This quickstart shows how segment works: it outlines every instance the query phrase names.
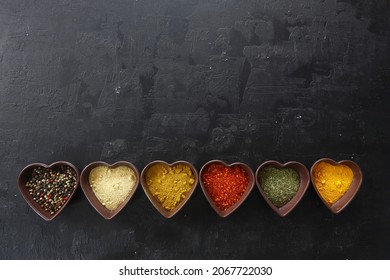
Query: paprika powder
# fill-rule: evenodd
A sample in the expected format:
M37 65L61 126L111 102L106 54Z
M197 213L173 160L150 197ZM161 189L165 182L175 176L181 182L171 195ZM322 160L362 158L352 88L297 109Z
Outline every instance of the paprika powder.
M238 166L234 166L228 167L221 164L216 163L212 163L206 167L202 173L202 180L203 184L209 195L219 209L223 211L226 210L238 202L245 192L248 186L249 182L249 176L246 171L242 168Z

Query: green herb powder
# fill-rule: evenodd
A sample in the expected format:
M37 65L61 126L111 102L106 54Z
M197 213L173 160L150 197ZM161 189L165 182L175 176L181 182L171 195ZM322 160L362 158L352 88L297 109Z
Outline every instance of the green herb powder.
M297 171L291 168L277 168L269 166L262 169L259 174L259 179L261 186L269 200L277 207L282 207L292 199L297 192L299 188L300 183L300 179L299 175Z

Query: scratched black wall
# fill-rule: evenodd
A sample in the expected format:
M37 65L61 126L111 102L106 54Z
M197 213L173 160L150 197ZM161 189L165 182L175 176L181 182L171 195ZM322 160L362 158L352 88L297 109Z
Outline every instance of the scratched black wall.
M236 0L150 0L86 1L0 0L0 259L180 259L184 258L197 259L388 259L390 247L390 188L386 163L390 145L390 1L337 0ZM355 160L363 169L364 183L352 203L340 215L333 215L322 203L311 186L296 209L284 218L278 217L268 206L255 188L241 208L226 219L219 218L208 204L199 187L183 209L172 219L164 219L150 204L141 188L123 211L111 221L105 220L91 207L80 188L72 201L54 221L45 222L31 210L18 192L16 182L19 171L30 162L72 161L80 170L95 159L107 161L126 160L134 163L140 171L150 160L161 159L171 161L182 159L192 162L199 169L209 159L246 162L254 169L267 159L300 161L309 167L320 157Z

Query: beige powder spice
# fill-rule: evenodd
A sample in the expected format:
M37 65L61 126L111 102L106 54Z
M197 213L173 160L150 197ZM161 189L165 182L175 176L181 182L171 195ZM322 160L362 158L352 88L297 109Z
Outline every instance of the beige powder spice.
M135 185L136 181L136 176L134 171L130 168L126 166L121 166L114 168L110 168L106 166L99 166L92 169L89 175L89 182L92 189L98 199L103 206L112 211L116 209L128 196Z

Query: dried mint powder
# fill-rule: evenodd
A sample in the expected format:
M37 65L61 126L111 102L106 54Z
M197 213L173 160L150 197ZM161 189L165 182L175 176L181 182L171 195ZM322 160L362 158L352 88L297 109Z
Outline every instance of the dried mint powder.
M300 182L300 177L297 171L292 168L278 168L267 166L261 170L259 174L259 178L260 184L266 195L271 202L277 207L282 207L292 199L297 192L299 188Z

